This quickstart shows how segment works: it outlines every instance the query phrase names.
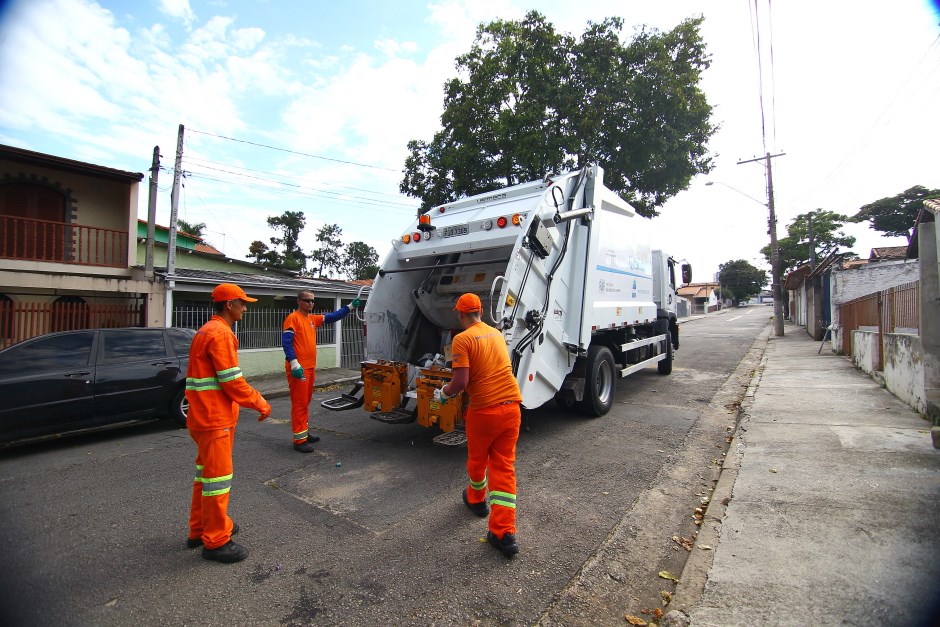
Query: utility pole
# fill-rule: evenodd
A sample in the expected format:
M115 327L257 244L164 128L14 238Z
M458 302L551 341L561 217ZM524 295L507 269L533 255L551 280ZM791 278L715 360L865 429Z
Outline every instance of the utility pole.
M774 330L775 336L780 337L784 336L783 312L783 301L779 262L779 253L776 229L776 219L774 201L771 159L786 155L783 152L772 156L769 152L763 157L739 161L738 165L751 162L764 161L766 169L769 219L768 217L771 252L772 288L774 303Z
M156 216L156 208L158 184L159 164L160 157L159 150L159 145L154 147L149 188L148 211L146 250L145 255L145 275L148 280L153 280L155 226Z
M178 140L174 168L174 176L171 194L171 208L167 256L165 325L168 327L172 326L173 291L175 284L174 280L177 232L177 226L180 184L182 169L182 157L184 133L184 126L180 123L178 131Z

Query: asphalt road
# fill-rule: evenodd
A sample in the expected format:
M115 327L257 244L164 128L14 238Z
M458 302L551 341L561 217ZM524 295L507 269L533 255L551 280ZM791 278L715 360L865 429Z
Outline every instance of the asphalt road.
M694 511L708 497L738 406L757 358L751 344L768 323L769 308L756 306L714 314L683 324L673 375L660 376L654 367L620 380L613 411L595 419L563 413L552 405L530 412L518 448L518 538L522 552L510 562L483 542L487 524L463 508L459 493L466 484L465 451L431 444L435 433L415 425L387 425L369 419L361 410L331 414L317 406L311 421L322 441L312 455L296 454L290 445L289 399L274 400L274 420L258 424L254 412L243 412L236 435L234 484L229 512L242 528L236 539L251 551L247 560L235 565L210 564L184 545L195 448L186 432L165 421L0 451L0 624L30 625L200 624L205 625L531 625L624 624L623 616L661 607L661 592L675 588L659 571L680 575L687 553L673 539L695 534Z

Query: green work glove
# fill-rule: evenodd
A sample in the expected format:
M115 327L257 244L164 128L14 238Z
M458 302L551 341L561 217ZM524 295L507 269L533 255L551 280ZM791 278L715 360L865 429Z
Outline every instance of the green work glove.
M350 305L352 309L357 309L360 307L361 303L360 299L357 298L352 301Z
M293 377L301 380L305 378L304 370L296 359L290 360L291 373Z

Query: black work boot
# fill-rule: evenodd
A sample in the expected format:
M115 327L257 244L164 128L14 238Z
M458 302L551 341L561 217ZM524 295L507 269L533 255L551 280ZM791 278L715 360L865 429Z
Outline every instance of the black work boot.
M248 550L244 547L230 540L229 542L215 549L208 549L203 546L202 555L203 559L227 563L234 563L245 559L248 555Z
M475 503L471 504L468 500L466 488L462 492L463 501L467 508L471 510L476 515L481 518L489 515L489 507L486 500L479 503Z
M502 552L502 553L506 558L510 559L519 552L519 548L516 542L514 534L506 533L501 539L496 537L491 531L487 531L487 541L495 548Z
M186 544L188 548L192 549L197 548L203 545L203 542L201 538L188 538ZM233 521L233 527L230 535L233 536L238 533L239 527L237 523Z
M308 433L307 442L311 443L315 443L319 442L321 438L319 436L313 435L309 435Z
M294 443L293 446L296 451L303 453L310 453L314 452L314 447L312 442L309 439L301 443Z

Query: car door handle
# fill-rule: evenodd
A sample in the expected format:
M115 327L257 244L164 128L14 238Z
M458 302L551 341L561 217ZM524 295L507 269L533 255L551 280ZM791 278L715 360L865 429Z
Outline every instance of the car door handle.
M70 372L65 374L64 376L69 377L82 377L90 375L90 371L79 371L75 372Z
M171 361L155 361L157 362L152 362L151 365L156 366L162 366L171 365L175 362Z

